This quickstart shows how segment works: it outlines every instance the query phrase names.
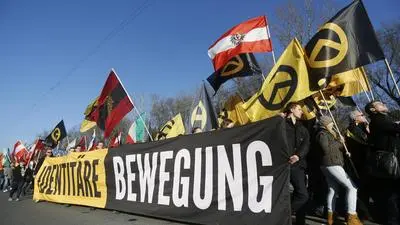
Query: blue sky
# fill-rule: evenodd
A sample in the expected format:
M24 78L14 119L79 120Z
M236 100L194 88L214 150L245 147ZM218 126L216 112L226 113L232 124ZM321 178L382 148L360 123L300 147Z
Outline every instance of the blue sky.
M266 14L270 23L278 22L274 16L276 7L281 5L283 1L251 0L212 0L192 1L162 0L138 1L120 0L114 1L96 0L84 1L18 0L1 0L0 8L0 148L11 147L17 140L32 141L36 134L52 129L62 118L68 130L81 122L86 105L99 94L110 69L114 67L134 101L137 96L143 96L147 101L152 93L164 96L173 96L182 92L190 92L212 73L213 69L207 54L208 47L223 33L231 27L249 18ZM400 19L400 2L396 0L364 0L366 7L375 28L396 19ZM115 35L103 42L100 47L95 47L144 3L149 5L137 17ZM349 0L341 0L334 3L340 8L348 4ZM279 57L279 45L271 29L273 45L278 46ZM90 57L86 57L94 49L94 53Z

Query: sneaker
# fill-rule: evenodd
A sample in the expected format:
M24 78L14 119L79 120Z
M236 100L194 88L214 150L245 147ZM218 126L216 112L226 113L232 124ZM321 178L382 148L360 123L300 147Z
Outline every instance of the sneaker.
M14 201L19 201L19 198L18 198Z
M2 191L4 192L4 193L9 191L6 189Z
M8 198L8 201L12 201L13 199L12 198Z

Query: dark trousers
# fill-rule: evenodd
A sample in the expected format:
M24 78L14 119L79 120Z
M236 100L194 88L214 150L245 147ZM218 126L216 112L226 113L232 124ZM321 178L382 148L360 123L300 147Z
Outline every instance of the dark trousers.
M299 166L291 166L291 168L290 181L294 189L293 194L291 206L292 210L296 212L296 224L299 225L304 225L305 223L305 216L307 211L308 193L306 186L306 180L305 169Z
M24 183L24 180L19 180L21 181L13 181L12 186L12 190L10 192L9 197L12 198L13 198L14 193L17 193L17 198L19 198L21 194Z
M377 216L379 221L385 225L400 225L400 180L395 180L397 181L386 179L371 179L371 184L373 189L372 194L373 192L373 198L375 205L375 209L378 214Z

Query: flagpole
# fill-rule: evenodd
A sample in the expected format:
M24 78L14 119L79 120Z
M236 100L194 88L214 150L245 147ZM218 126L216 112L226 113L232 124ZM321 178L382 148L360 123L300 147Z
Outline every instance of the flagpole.
M367 93L369 91L365 89L367 88L365 88L360 80L359 76L358 78L353 72L353 77L354 75L355 79L357 79L359 85L360 85L364 92L369 102L371 101L371 99ZM362 77L366 77L366 73L365 76Z
M322 91L320 89L319 91L324 101L325 105L326 106L330 116L331 117L333 122L335 126L334 129L336 129L336 130L345 149L345 153L347 157L348 156L350 164L357 178L359 178L358 172L357 171L355 167L353 162L352 161L350 156L350 152L349 152L347 147L344 141L343 142L342 141L344 138L341 133L339 128L328 105Z
M274 62L274 66L276 63L276 61L274 51L272 47L272 43L271 46L272 51L271 51L273 60ZM270 39L270 44L271 42L271 36L268 24L267 26L267 32Z
M116 76L120 83L122 87L126 93L130 101L133 106L134 110L138 113L138 115L142 120L143 122L143 119L140 114L137 108L138 107L134 105L132 100L129 94L126 90L124 86L119 77L115 71L113 67L112 70ZM151 141L153 141L153 139L145 123L145 128L149 136Z
M392 79L393 79L394 84L399 95L400 95L400 91L396 81L394 77L393 73L388 62L386 58L385 57L385 61L384 59L386 65L388 69Z
M331 117L336 129L337 129L337 131L340 137L343 137L338 126L328 105L325 97L322 91L320 89L319 92L321 95L324 101L324 103L329 113L330 117ZM349 152L346 145L345 144L344 142L343 144L345 148L347 154Z
M364 79L366 84L367 84L367 88L369 88L371 95L372 100L375 100L374 93L373 95L373 90L370 84L370 82L366 73L363 67L362 68L361 70L364 72L365 76L362 78Z

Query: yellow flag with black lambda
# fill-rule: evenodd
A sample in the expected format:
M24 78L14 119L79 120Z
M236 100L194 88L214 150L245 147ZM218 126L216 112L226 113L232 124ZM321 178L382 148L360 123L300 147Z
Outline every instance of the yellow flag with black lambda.
M182 118L181 114L179 113L172 119L167 122L160 130L156 135L155 140L161 140L174 137L185 134L185 129Z
M362 92L370 91L371 89L367 79L365 71L363 67L360 67L353 70L334 75L331 80L329 84L324 92L329 92L336 96L349 97L358 94Z
M85 132L96 126L96 122L94 121L89 120L88 116L95 110L98 104L98 99L99 97L95 98L97 99L92 100L92 101L86 108L84 113L85 117L84 121L82 123L80 128L80 132Z
M242 105L251 121L256 121L271 117L282 111L289 102L297 102L311 95L316 91L309 91L309 80L307 68L306 57L301 45L297 39L292 40L268 75L260 90L246 102Z
M218 122L221 128L222 123L225 119L229 119L237 125L243 125L248 123L249 119L246 113L243 108L244 103L240 96L236 94L232 96L225 102L224 107L219 114L218 118Z

